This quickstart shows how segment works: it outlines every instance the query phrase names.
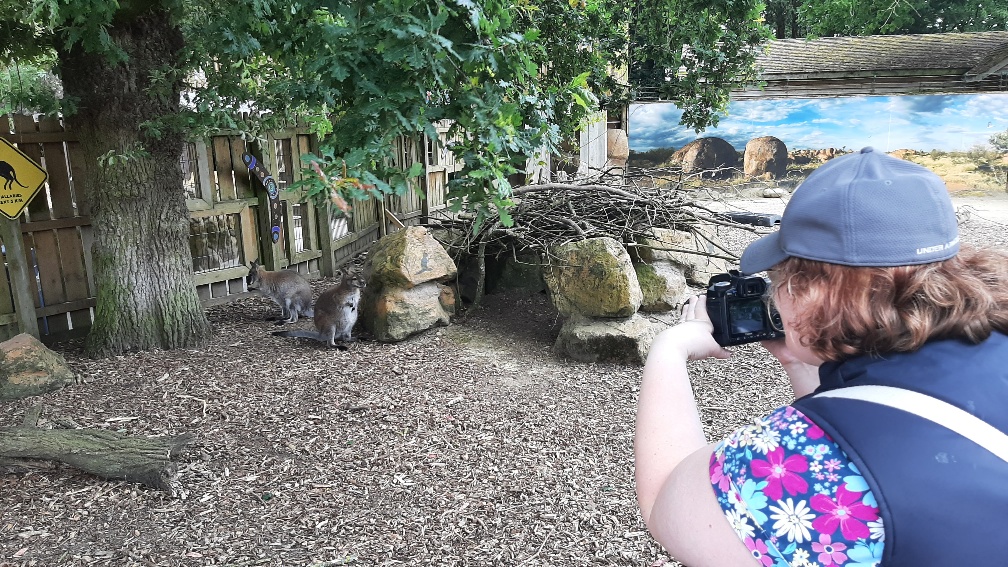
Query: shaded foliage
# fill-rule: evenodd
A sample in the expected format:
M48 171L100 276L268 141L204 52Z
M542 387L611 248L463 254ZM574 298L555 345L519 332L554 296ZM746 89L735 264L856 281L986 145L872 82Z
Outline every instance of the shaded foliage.
M1008 2L1001 0L963 2L956 0L767 0L765 15L777 38L844 36L888 34L915 34L1004 30L1008 24Z

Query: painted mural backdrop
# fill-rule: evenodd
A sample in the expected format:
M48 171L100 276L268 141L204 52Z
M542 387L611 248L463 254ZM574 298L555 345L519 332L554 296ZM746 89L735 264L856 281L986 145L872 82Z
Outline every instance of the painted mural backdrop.
M831 147L857 149L869 145L887 151L899 149L965 151L979 144L986 144L991 135L1008 130L1008 94L942 95L768 100L732 102L718 126L699 134L678 124L682 112L671 103L635 105L630 108L629 137L631 149L638 152L665 147L680 147L699 136L716 136L725 139L741 152L750 138L768 135L781 139L789 149L817 149Z

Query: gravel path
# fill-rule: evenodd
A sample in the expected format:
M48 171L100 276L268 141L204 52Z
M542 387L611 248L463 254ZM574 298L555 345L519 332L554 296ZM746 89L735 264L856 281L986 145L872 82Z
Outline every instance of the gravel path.
M138 353L99 361L81 358L79 342L56 345L86 382L40 398L3 405L0 426L18 425L27 408L42 401L43 426L61 415L84 425L140 435L194 434L196 440L180 466L185 493L177 499L129 484L98 480L69 469L0 475L0 566L395 565L592 565L659 566L669 560L647 535L636 511L632 481L632 433L640 368L558 360L550 348L562 322L544 296L495 296L465 321L393 345L362 341L341 352L271 335L274 305L259 297L208 310L215 337L206 350ZM776 363L759 346L738 347L732 360L690 363L707 433L712 439L789 400L790 391ZM1008 229L983 200L963 223L963 240L1008 247ZM732 205L766 212L783 207L779 200L746 200ZM724 240L737 250L753 235L724 230Z

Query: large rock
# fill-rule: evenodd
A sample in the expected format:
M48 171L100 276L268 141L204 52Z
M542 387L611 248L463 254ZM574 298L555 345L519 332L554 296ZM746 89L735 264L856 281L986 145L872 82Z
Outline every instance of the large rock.
M561 314L568 315L579 314L588 317L629 317L639 309L643 296L629 255L619 242L609 237L599 237L562 245L552 248L548 265L543 266L543 274L552 302Z
M667 312L679 306L687 284L682 268L666 260L657 260L653 264L641 263L635 263L634 266L643 295L643 299L640 310L646 312Z
M695 233L691 232L657 228L653 230L655 238L641 238L635 248L637 257L643 262L653 264L662 260L668 261L682 270L688 283L705 288L711 276L726 272L729 267L728 262L722 259L710 257L704 254L725 254L720 248L720 239L709 229L698 227Z
M440 283L455 277L457 270L455 264L442 245L424 227L408 227L384 237L373 246L364 267L368 283L361 297L358 324L370 331L376 340L389 342L402 340L411 335L436 326L449 324L451 316L454 312L456 299L453 290Z
M410 226L381 238L369 251L365 271L369 286L374 285L379 288L409 288L431 281L445 281L455 277L457 269L453 261L444 248L424 227Z
M60 389L75 382L75 376L63 356L47 348L32 335L22 333L0 344L0 401L6 401L44 394Z
M744 152L743 168L744 174L748 177L760 177L766 179L778 179L786 175L789 158L786 145L776 137L770 136L764 136L751 139L747 144Z
M730 177L734 173L731 169L739 167L739 154L732 145L723 139L714 137L703 137L689 143L673 154L671 159L682 164L684 173L707 172L702 175L718 178Z
M361 323L370 332L376 340L384 342L395 342L403 340L415 334L434 327L448 325L455 308L455 296L451 288L436 282L426 282L410 288L388 288L375 292L364 292Z
M635 314L631 317L622 319L591 319L575 316L566 321L557 338L554 347L557 354L584 362L615 362L629 364L643 365L646 360L647 353L656 334L656 330L653 324L643 316Z

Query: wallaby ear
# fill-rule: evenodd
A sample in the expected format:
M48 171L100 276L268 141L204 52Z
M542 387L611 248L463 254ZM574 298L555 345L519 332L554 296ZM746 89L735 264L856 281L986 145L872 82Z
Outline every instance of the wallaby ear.
M346 275L345 271L341 268L335 270L333 276L342 280Z

